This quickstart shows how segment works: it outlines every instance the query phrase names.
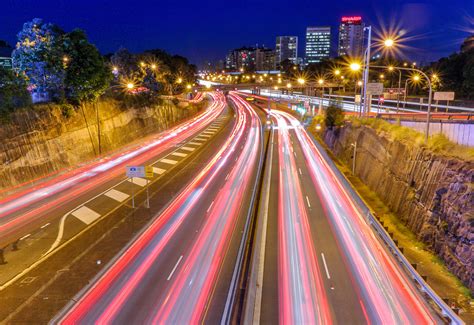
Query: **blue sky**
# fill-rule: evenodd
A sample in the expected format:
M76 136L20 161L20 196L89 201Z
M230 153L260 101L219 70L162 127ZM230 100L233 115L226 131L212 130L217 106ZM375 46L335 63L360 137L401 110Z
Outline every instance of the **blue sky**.
M170 52L187 56L193 63L200 64L207 59L215 60L224 56L229 49L242 46L259 44L273 47L277 35L296 35L300 37L300 50L303 50L305 27L311 25L332 25L335 31L341 16L360 15L377 30L382 26L397 25L415 38L407 44L411 47L405 50L407 57L419 61L430 61L457 51L463 39L474 32L474 0L391 1L361 0L356 1L340 0L321 1L301 0L286 1L278 0L198 1L148 0L137 1L121 0L2 0L0 15L0 39L4 39L13 44L23 23L36 17L58 24L67 31L77 27L85 30L91 40L104 53L112 52L122 46L137 51L152 48L162 48Z

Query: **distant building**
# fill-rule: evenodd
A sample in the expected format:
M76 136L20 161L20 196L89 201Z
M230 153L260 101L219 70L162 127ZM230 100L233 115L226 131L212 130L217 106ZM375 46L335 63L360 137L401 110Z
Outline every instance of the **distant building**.
M331 28L326 26L324 27L307 27L306 34L305 61L306 65L313 63L317 63L321 61L330 57L331 47Z
M275 70L276 62L276 58L275 51L271 49L265 48L257 48L256 51L256 67L255 65L256 70L261 71L266 71Z
M276 39L276 45L275 49L276 57L276 64L278 67L282 61L288 60L292 62L293 64L297 64L298 54L298 36L278 36Z
M243 47L230 51L226 57L225 68L230 71L237 71L242 70L246 71L267 70L275 70L275 52L270 49L262 47Z
M342 17L339 29L338 56L344 56L359 57L363 56L364 46L364 28L365 26L360 16L355 16L353 17Z

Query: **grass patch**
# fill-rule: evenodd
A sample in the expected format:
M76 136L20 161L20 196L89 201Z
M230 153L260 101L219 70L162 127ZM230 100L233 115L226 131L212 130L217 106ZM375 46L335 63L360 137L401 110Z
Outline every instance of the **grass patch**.
M427 142L425 145L425 135L422 133L408 127L402 126L398 122L394 124L388 122L382 119L374 118L358 118L351 115L348 119L351 123L353 127L368 126L375 130L379 134L383 133L389 137L392 141L399 141L411 147L425 147L433 152L442 154L447 156L454 157L464 160L470 161L474 161L474 148L466 146L459 145L451 141L444 134L436 134L429 137Z

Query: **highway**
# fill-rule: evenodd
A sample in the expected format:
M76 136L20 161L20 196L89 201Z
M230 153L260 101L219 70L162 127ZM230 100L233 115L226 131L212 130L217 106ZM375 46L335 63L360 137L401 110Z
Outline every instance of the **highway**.
M414 285L382 243L374 234L367 221L298 120L286 112L272 110L270 114L274 124L274 134L272 138L271 172L267 190L268 206L264 215L266 228L263 240L262 286L257 286L257 299L253 321L263 323L342 323L360 324L373 323L396 324L423 324L441 322L438 317L421 296Z
M4 256L7 263L0 266L0 305L8 300L8 308L0 308L0 320L19 306L22 311L32 307L25 303L29 293L34 296L48 279L48 274L69 269L73 270L73 262L80 252L85 252L94 247L95 251L114 252L120 242L108 244L113 246L100 247L99 241L113 229L117 228L124 220L139 216L143 217L138 224L147 219L152 212L157 212L175 196L177 191L185 185L190 174L194 175L201 164L207 161L209 154L214 152L212 146L219 147L228 134L231 124L229 111L221 94L211 93L211 99L207 108L196 116L170 129L142 140L117 153L104 157L99 160L49 179L35 187L6 198L1 202L0 233L0 247L4 247ZM144 209L144 193L147 180L136 178L131 182L125 176L125 165L151 164L155 175L149 180L150 196L158 190L160 197L150 200L151 209ZM88 278L80 278L70 287L59 281L47 288L54 287L66 297L73 288ZM134 193L137 197L135 210L131 205L131 198ZM83 259L92 259L95 254L90 254ZM82 260L75 263L81 266ZM104 228L103 223L111 225ZM171 182L171 186L163 186Z
M13 305L0 311L0 322L30 322L35 319L28 311L34 310L48 321L56 314L53 323L74 324L107 323L227 323L243 316L234 314L244 262L254 219L254 206L258 205L257 249L253 251L261 262L253 266L258 274L258 285L247 287L246 292L255 292L252 321L256 323L364 324L369 323L406 324L425 324L440 323L441 319L421 295L409 277L370 226L369 220L298 119L289 113L250 105L241 94L231 91L226 100L221 93L211 93L210 107L194 118L148 139L139 145L46 181L42 185L3 200L0 210L0 243L10 248L5 255L8 263L0 266L0 304L15 301ZM98 243L109 234L110 226L117 229L122 216L129 219L142 218L135 235L99 249ZM149 209L145 205L146 180L138 178L131 181L124 176L124 166L151 163L154 171ZM105 265L96 270L82 271L106 256L107 250L111 251ZM266 114L273 127L263 132L262 121ZM47 282L50 269L61 275ZM62 298L49 304L46 298L60 294ZM135 209L130 205L133 193L137 196ZM265 161L265 178L258 182ZM50 264L45 273L41 268L46 261ZM76 279L73 285L67 283L68 276ZM264 150L266 137L269 142L268 152ZM110 219L108 227L99 224ZM12 243L21 248L15 251Z
M234 283L238 279L234 276L244 233L250 217L251 203L255 195L257 174L262 154L262 141L261 124L257 114L236 96L231 96L236 116L236 121L230 135L222 146L218 148L207 164L154 221L92 286L78 298L78 302L70 305L58 321L62 323L107 323L111 322L128 323L176 323L219 322L231 312Z

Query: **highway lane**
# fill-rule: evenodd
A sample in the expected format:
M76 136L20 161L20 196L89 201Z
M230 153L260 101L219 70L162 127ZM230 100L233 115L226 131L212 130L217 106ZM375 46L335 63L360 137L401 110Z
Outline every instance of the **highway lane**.
M257 319L262 323L377 323L434 323L440 321L385 247L373 233L363 216L322 157L297 119L288 113L272 110L275 127L275 131L270 194L264 256L262 301L257 301L260 315Z
M0 224L0 247L7 246L4 252L8 264L0 265L0 288L3 289L3 284L17 274L42 258L44 254L51 251L99 218L109 213L119 205L129 200L132 193L143 189L144 180L135 179L133 183L127 181L124 174L125 165L142 164L152 164L154 168L154 178L150 181L155 181L168 171L180 165L180 161L184 160L208 140L219 130L219 126L210 126L224 110L224 103L222 95L210 94L213 98L208 108L197 116L171 129L148 138L136 146L132 146L121 152L102 159L51 179L33 188L6 198L1 201Z
M225 144L221 147L197 176L156 219L127 250L79 299L78 303L69 307L59 321L63 323L118 322L130 323L155 322L173 323L218 322L231 310L232 284L237 280L234 273L242 242L242 237L248 223L262 149L261 125L257 115L240 98L230 95L236 110L236 124Z

